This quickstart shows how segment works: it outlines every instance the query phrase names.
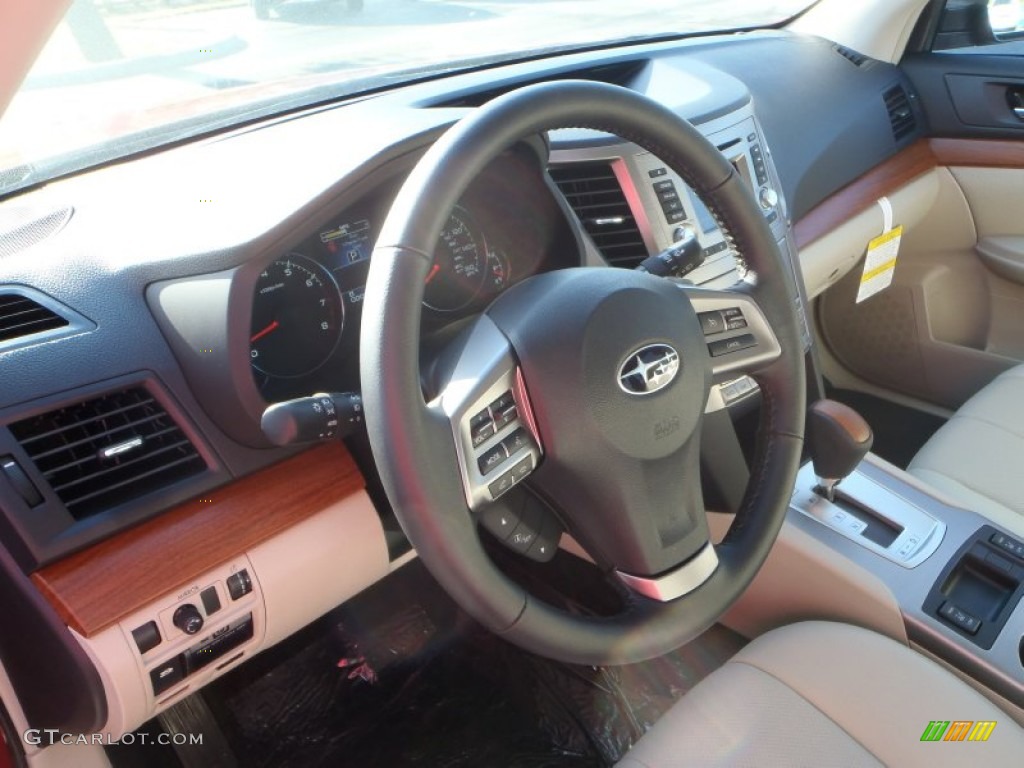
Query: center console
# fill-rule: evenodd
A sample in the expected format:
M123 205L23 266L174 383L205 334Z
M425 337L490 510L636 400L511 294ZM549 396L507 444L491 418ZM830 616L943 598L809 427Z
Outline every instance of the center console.
M1020 707L1024 707L1024 578L1024 539L999 528L976 513L947 503L922 483L870 453L853 472L837 485L833 503L823 498L812 465L806 465L799 474L792 499L788 522L814 537L836 555L848 559L881 580L895 596L911 643L947 662Z

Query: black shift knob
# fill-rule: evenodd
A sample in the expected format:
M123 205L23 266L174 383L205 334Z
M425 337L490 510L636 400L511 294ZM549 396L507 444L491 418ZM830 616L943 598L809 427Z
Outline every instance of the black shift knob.
M855 411L847 406L835 401L824 399L814 403L809 410L806 429L806 438L816 475L820 478L829 498L835 485L852 472L871 448L873 441L873 433L866 421Z

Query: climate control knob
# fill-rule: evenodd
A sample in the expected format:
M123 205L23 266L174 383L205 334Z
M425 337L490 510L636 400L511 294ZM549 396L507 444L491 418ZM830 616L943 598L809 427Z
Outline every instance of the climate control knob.
M172 617L172 623L187 634L192 635L197 633L202 629L204 622L203 617L199 611L193 604L187 603L177 608Z

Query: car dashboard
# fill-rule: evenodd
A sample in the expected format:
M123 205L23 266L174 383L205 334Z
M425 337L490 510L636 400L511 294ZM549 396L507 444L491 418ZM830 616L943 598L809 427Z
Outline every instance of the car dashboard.
M39 313L42 325L0 334L0 360L6 373L0 396L0 536L8 578L26 592L27 621L68 664L74 726L125 732L294 631L401 565L411 554L377 481L365 437L356 430L344 446L275 448L261 433L260 417L269 404L314 393L359 391L359 328L372 247L403 179L434 140L472 108L522 84L569 78L608 82L642 92L694 123L749 185L787 263L793 302L802 314L807 303L793 223L842 186L912 142L918 133L894 134L890 94L902 91L907 114L916 115L909 84L896 68L881 62L858 63L827 40L768 30L579 53L464 74L279 117L60 180L0 203L0 303ZM687 279L710 288L726 288L747 276L742 256L679 174L643 147L599 132L567 128L528 138L496 158L466 191L442 229L420 308L424 351L442 344L507 288L541 272L582 265L630 268L688 234L696 235L705 260ZM726 409L756 400L756 385L745 377L717 380L708 409ZM708 343L742 337L741 321L724 313L705 319ZM48 705L26 691L26 711ZM805 352L813 346L804 322Z

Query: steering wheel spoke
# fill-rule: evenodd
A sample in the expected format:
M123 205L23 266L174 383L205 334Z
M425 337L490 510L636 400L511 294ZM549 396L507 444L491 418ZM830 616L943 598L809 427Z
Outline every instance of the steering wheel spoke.
M460 343L443 389L436 402L450 422L467 505L472 510L479 510L500 498L530 475L538 465L543 453L522 375L511 346L493 321L483 314L474 324Z
M737 291L712 290L680 284L680 288L686 294L698 315L707 345L715 378L734 373L751 375L774 363L780 357L782 350L778 340L755 298Z

